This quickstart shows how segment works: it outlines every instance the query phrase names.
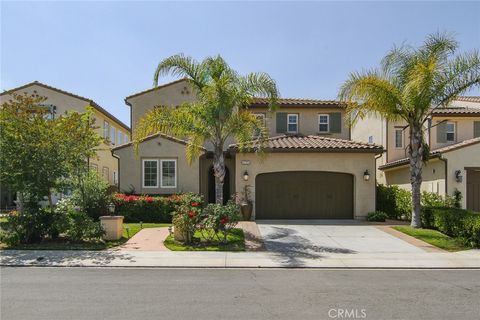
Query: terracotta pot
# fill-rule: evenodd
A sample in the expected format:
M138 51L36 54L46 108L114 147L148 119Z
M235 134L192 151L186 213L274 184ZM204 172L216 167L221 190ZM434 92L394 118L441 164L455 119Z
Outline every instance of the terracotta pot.
M250 221L251 219L253 208L253 204L250 202L240 203L240 207L244 222L245 221Z

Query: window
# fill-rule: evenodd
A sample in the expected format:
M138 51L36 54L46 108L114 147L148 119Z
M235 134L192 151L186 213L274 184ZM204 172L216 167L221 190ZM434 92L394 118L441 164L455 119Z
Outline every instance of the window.
M128 133L124 135L124 142L125 144L129 142L129 138Z
M446 124L446 141L449 142L455 142L455 134L456 128L455 123L450 123L450 122Z
M90 170L92 170L98 173L98 165L93 163L91 163L90 166Z
M403 129L395 129L395 148L403 148Z
M158 160L154 160L146 159L147 160L143 160L143 188L154 188L158 187Z
M103 128L103 136L105 140L109 139L110 126L108 122L106 121L104 121Z
M117 141L115 139L116 131L115 127L111 126L110 129L110 141L112 145L115 145L115 141Z
M117 130L117 142L118 144L122 144L123 142L123 133L119 130Z
M329 115L327 114L320 114L319 117L319 132L322 133L327 133L330 131L329 124Z
M263 127L267 126L266 125L266 115L263 113L255 113L254 115L260 122ZM258 137L260 134L260 130L255 130L254 135L256 137Z
M56 106L49 104L40 104L38 105L44 107L47 111L47 113L45 115L45 119L49 120L53 120L55 118L56 108L57 110Z
M113 184L117 185L118 183L118 175L117 171L113 171Z
M374 140L373 137L374 136L369 136L368 139L368 143L372 144Z
M176 186L176 160L161 160L161 168L162 172L161 177L161 187L166 188L175 188Z
M102 176L105 180L109 181L109 168L104 166L102 169Z
M298 114L288 114L287 117L287 132L290 133L297 133L298 131Z

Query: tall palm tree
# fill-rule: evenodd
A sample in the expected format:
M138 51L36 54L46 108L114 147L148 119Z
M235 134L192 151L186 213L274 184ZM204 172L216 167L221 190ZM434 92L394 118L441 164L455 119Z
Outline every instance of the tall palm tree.
M154 86L158 85L159 76L170 74L174 76L185 78L192 87L197 99L193 102L186 102L177 108L165 107L160 106L147 113L136 126L133 137L134 142L137 148L142 139L151 134L159 132L185 138L187 142L186 153L187 160L190 162L199 157L201 150L200 146L208 145L214 154L213 163L215 182L216 203L223 203L223 187L225 175L224 153L228 139L232 137L239 143L240 149L244 149L248 141L252 141L252 133L257 132L256 138L261 146L267 138L267 131L264 126L248 109L256 96L270 99L269 106L271 110L275 109L279 94L275 81L266 73L250 73L245 76L241 76L228 65L222 57L218 56L206 58L199 63L190 57L179 54L165 59L159 63L154 75Z
M347 81L342 85L339 95L339 99L347 103L347 114L354 123L356 119L365 117L368 113L378 113L388 120L396 121L403 120L407 123L410 137L408 151L412 192L412 215L411 226L417 228L421 226L421 220L420 189L422 181L422 170L424 162L428 160L429 148L426 142L423 129L433 110L447 106L458 95L480 85L480 57L477 51L455 55L458 44L452 36L438 33L427 37L423 44L417 48L403 45L399 47L395 47L383 58L380 70L371 70L358 73L352 73Z

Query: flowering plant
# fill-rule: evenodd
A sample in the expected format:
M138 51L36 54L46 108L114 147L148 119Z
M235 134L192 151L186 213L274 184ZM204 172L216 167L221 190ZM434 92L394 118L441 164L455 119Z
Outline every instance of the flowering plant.
M228 232L236 226L241 217L240 212L240 207L236 203L232 201L228 201L226 205L216 204L208 204L203 212L203 219L201 229L203 236L210 240L218 239L226 243L227 239ZM223 239L219 239L219 235L221 235Z
M180 240L180 239L188 243L192 241L194 233L198 228L199 223L202 218L202 210L201 205L203 201L201 196L197 194L191 193L186 193L179 198L174 196L174 201L176 201L172 222L174 226L175 230L176 238Z

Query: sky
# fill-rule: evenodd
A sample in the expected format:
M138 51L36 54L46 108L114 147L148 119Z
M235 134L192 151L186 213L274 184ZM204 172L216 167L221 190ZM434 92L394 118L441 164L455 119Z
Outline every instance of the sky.
M6 90L36 80L92 99L129 125L129 109L124 102L124 97L153 87L153 73L159 61L174 54L183 53L199 60L208 56L220 54L238 73L266 72L276 80L282 97L336 99L340 85L351 72L377 67L384 54L396 44L420 45L427 35L438 31L453 33L460 43L460 51L468 51L480 48L480 2L278 2L123 2L117 1L95 2L0 2L1 11L0 90ZM167 83L175 78L163 77L159 83ZM478 89L468 94L480 95Z

